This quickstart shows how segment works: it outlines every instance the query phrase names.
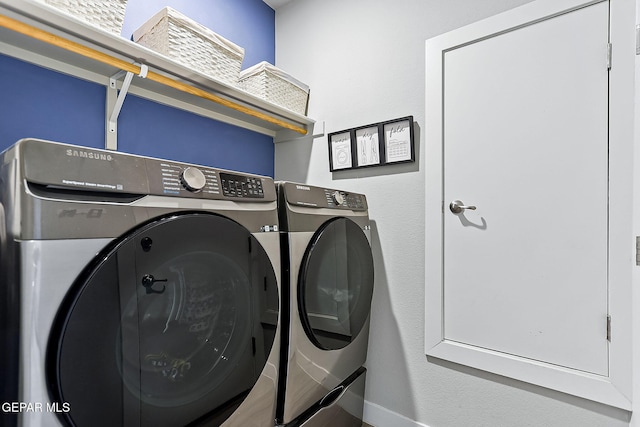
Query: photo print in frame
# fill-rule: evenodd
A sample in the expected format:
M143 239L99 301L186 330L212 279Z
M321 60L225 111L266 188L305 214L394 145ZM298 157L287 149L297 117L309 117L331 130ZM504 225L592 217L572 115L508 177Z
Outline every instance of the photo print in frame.
M414 128L413 115L336 132L328 133L330 172L334 171L401 163L415 161Z

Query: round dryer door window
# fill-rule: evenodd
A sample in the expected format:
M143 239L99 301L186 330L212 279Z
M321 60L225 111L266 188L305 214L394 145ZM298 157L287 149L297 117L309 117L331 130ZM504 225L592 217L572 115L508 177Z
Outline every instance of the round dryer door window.
M263 371L275 337L276 322L267 319L277 319L278 295L275 273L263 248L245 228L225 217L207 214L184 214L159 219L136 230L116 242L91 265L76 282L59 313L48 350L51 393L56 400L67 403L72 410L62 416L63 421L75 426L173 426L196 425L218 426L224 422L243 401Z
M355 222L346 218L337 218L322 225L313 237L304 256L299 278L298 302L302 323L309 339L318 347L328 350L337 350L345 347L356 338L366 323L370 310L373 291L374 268L370 244L365 234Z

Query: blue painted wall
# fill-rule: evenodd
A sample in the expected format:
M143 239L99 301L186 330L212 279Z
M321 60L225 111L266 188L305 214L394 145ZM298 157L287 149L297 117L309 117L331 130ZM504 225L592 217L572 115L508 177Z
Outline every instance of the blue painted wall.
M94 147L104 147L104 130L105 100L106 95L104 87L43 69L6 56L0 56L0 149L4 149L19 139L26 137L47 139Z
M33 137L99 148L104 148L105 90L103 86L61 74L0 54L0 150L5 149L20 138ZM128 94L119 119L118 147L120 151L272 176L274 172L274 150L272 137L250 131L133 96ZM215 31L224 37L245 48L244 69L263 60L273 63L275 55L275 12L260 0L129 0L122 34L126 38L159 9L168 5Z

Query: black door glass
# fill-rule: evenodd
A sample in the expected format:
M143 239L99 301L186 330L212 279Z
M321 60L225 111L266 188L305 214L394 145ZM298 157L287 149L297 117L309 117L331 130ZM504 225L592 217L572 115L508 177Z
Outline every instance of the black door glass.
M123 356L123 370L139 370L139 379L134 375L124 375L125 383L135 394L140 390L143 401L155 406L174 406L187 404L202 397L210 390L217 388L231 373L238 363L238 356L247 353L247 347L251 342L251 299L249 277L232 259L217 253L201 251L193 251L172 258L155 268L143 269L143 276L154 278L155 290L138 286L136 295L125 305L121 323L121 329L137 330L137 334L131 334L116 342L116 353ZM239 393L253 386L252 375L235 378ZM252 361L248 359L242 362L247 363L253 373ZM132 353L125 349L136 349Z
M48 348L47 374L53 400L68 403L72 411L60 415L66 425L82 427L125 425L148 426L221 425L241 403L254 385L263 370L275 337L275 322L265 322L268 312L277 319L278 292L275 273L264 249L245 228L226 218L215 215L191 213L159 219L130 233L96 258L74 284L58 314Z
M363 328L369 315L373 290L374 270L371 249L365 234L355 222L346 218L337 218L324 224L313 237L304 256L299 278L298 301L303 326L310 340L318 347L329 350L335 350L343 348L353 341Z

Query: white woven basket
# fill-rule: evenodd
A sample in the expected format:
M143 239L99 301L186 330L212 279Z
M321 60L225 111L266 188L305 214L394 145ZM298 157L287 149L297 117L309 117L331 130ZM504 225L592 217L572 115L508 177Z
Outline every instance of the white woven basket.
M263 61L241 72L238 86L242 89L259 97L265 100L302 115L306 114L308 96L309 92L308 86L295 79L288 74L267 62Z
M212 78L228 84L236 87L244 55L244 49L226 39L204 26L198 23L169 7L165 7L133 33L133 41L169 57Z
M90 24L98 27L115 34L121 35L123 23L125 15L127 0L44 0L44 3L48 4L68 14L76 17Z

